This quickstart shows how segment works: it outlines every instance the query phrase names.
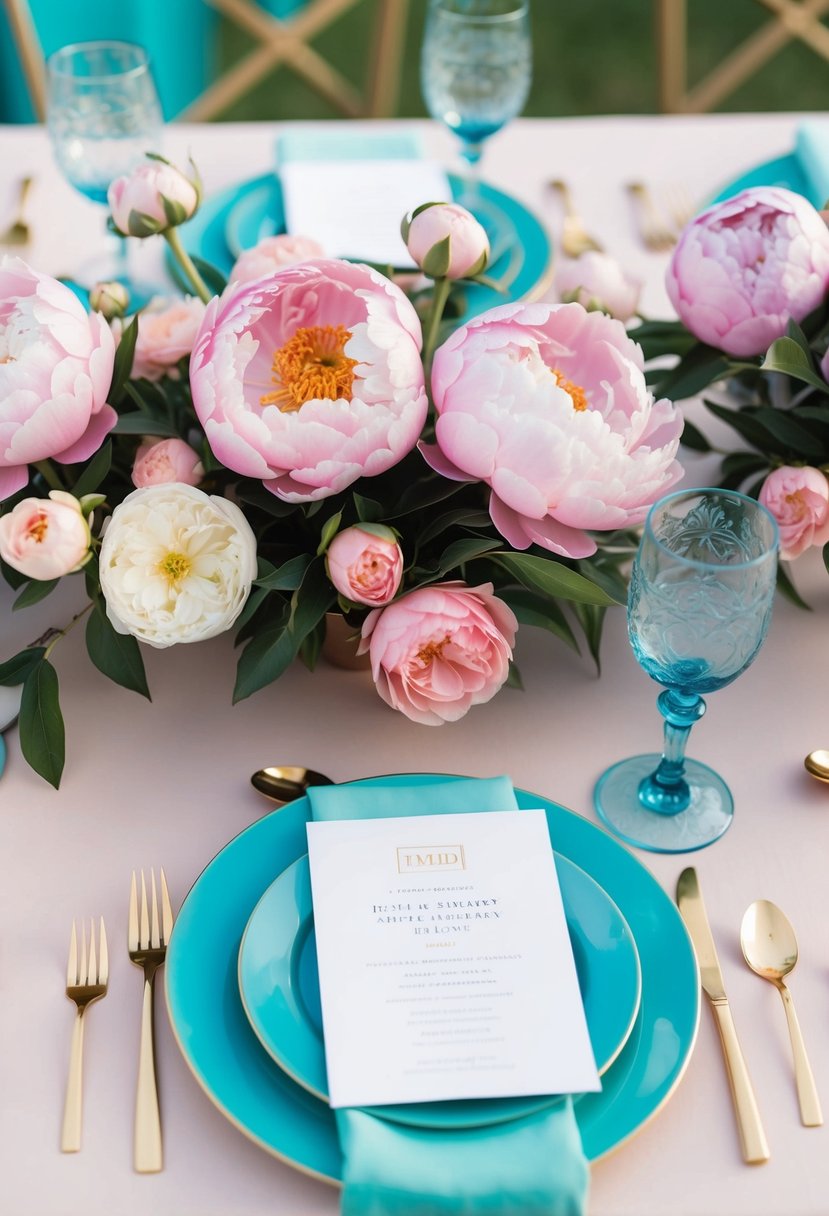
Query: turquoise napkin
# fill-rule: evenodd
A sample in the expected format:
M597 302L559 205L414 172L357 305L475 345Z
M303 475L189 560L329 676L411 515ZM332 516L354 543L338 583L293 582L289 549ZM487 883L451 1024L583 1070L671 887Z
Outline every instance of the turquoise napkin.
M807 195L816 207L823 208L829 198L829 122L816 120L803 122L797 129L795 144L795 154L807 181Z
M358 1108L341 1108L334 1111L344 1160L341 1216L583 1216L590 1175L569 1095L534 1115L475 1129L433 1130L407 1127ZM512 782L506 777L483 779L425 777L408 786L358 783L308 788L308 798L313 820L350 819L517 809Z

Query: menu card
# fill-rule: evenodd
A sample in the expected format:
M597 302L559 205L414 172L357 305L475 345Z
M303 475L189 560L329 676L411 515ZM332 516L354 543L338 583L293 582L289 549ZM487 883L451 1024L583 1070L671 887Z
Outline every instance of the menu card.
M523 810L375 819L310 822L307 827L330 1105L334 1107L591 1091L601 1089L592 1052L544 811Z

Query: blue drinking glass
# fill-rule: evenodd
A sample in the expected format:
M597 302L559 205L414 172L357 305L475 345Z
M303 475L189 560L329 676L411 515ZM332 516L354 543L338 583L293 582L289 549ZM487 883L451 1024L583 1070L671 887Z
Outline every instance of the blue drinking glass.
M727 785L717 773L702 763L684 757L691 726L703 716L706 706L701 694L718 690L735 680L756 658L769 626L776 581L778 534L774 518L759 502L736 492L715 488L681 490L660 500L651 508L634 564L628 594L628 632L634 655L647 674L665 688L656 701L664 719L664 753L637 756L615 764L602 775L595 788L594 801L599 816L614 833L629 843L657 852L688 852L707 846L726 832L733 816L733 800Z
M481 159L483 142L522 111L528 95L532 76L532 56L528 0L430 0L421 54L421 86L427 108L432 117L443 121L461 140L461 152L469 170L473 170Z

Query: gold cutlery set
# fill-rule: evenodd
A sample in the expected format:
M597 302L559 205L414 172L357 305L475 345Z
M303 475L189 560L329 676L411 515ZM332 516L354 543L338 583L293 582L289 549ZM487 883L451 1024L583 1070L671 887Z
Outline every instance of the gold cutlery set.
M662 192L658 203L653 193L641 180L627 183L626 190L631 201L640 239L649 251L662 253L673 248L682 230L694 214L693 206L682 187L675 185ZM569 186L561 178L548 182L550 188L559 198L563 212L560 242L562 251L568 258L577 258L589 250L603 252L603 246L587 229L575 206Z
M679 876L676 893L677 903L693 944L700 970L701 984L711 1006L720 1036L735 1110L743 1157L748 1164L760 1164L769 1160L770 1154L749 1072L738 1040L725 989L724 980L695 869L690 866ZM744 958L753 972L777 986L784 1003L792 1047L796 1085L802 1124L807 1127L822 1126L823 1118L817 1091L790 993L784 981L797 962L798 952L794 931L782 911L769 901L761 900L751 904L743 917L740 938Z
M31 232L30 227L25 218L25 209L27 201L34 179L30 176L24 176L18 184L17 201L15 214L5 230L0 233L0 247L22 247L28 245L31 239Z
M163 961L174 922L165 873L160 869L160 905L154 870L150 871L149 899L144 872L140 872L140 885L133 871L130 888L128 920L128 958L143 971L143 993L134 1130L133 1159L136 1173L156 1173L163 1168L162 1142L155 1059L153 1012L155 975ZM77 1007L71 1043L69 1073L66 1094L60 1147L62 1152L78 1152L81 1144L82 1106L82 1066L84 1021L87 1007L107 994L109 969L106 931L101 918L96 952L94 921L87 938L85 927L81 926L79 951L75 921L72 925L67 973L66 995Z

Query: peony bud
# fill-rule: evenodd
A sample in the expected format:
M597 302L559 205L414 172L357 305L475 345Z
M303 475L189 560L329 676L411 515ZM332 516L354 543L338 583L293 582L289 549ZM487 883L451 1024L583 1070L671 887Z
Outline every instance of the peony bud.
M51 580L80 569L90 557L90 528L80 502L71 494L61 491L51 491L48 499L27 498L18 503L9 513L0 517L0 555L7 564L33 580Z
M197 210L200 200L200 183L188 177L175 166L156 156L152 156L129 174L115 179L108 189L108 201L114 225L121 234L142 238L161 233L190 219Z
M489 240L484 229L471 213L457 203L427 203L405 216L401 226L401 233L411 256L424 272L432 278L447 278L451 279L470 278L482 272L487 264L490 251Z
M374 607L384 606L393 599L399 587L403 569L403 555L393 531L381 525L352 526L337 534L327 550L326 565L329 577L340 594L353 602Z
M772 471L763 483L758 496L760 501L774 517L778 525L780 536L780 555L783 560L793 560L811 546L823 546L829 539L829 482L823 472L813 467L782 466Z
M589 311L602 311L624 323L636 313L643 282L628 275L614 257L595 251L587 251L577 258L563 262L557 273L558 298L564 303L578 302Z
M148 439L138 448L131 476L134 485L138 488L154 485L177 483L196 486L204 475L204 469L196 451L180 438L169 438L160 440Z
M97 282L90 291L89 296L90 309L101 314L108 320L124 317L129 307L130 296L126 286L117 280Z

